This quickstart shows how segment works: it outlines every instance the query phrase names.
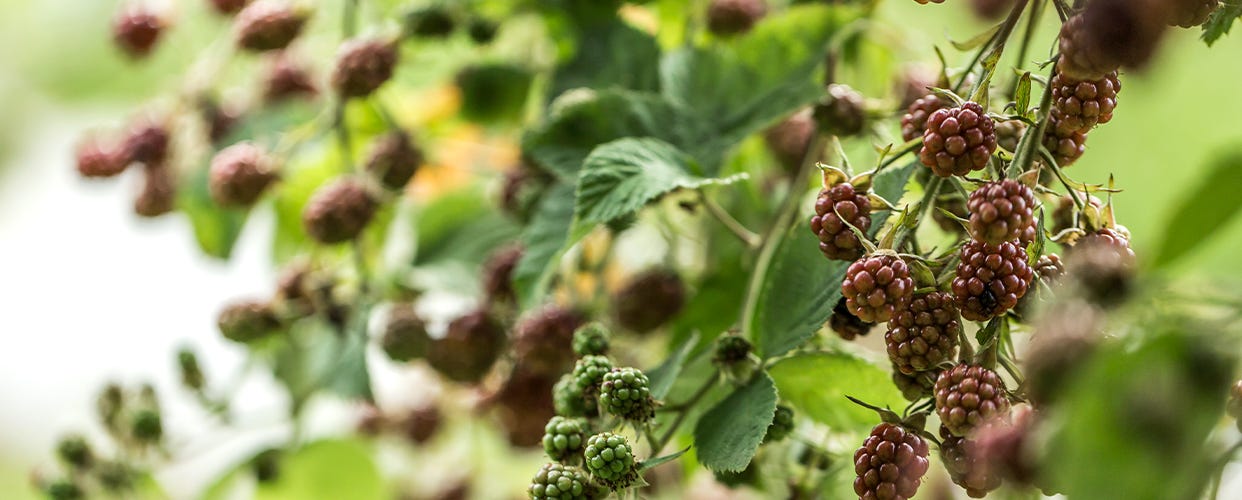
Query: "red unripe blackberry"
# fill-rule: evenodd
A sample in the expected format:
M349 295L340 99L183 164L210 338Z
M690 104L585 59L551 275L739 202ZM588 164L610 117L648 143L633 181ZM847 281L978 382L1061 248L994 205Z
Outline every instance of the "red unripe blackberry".
M1071 255L1081 249L1096 246L1100 246L1112 250L1124 264L1130 265L1134 263L1136 258L1134 253L1130 246L1128 237L1115 229L1107 228L1102 228L1084 236L1077 241L1069 255Z
M941 373L937 379L934 389L936 411L943 425L955 436L966 436L974 429L989 419L1007 414L1010 406L1004 383L999 375L985 367L966 364L960 364Z
M1042 282L1050 286L1059 280L1065 274L1065 267L1059 255L1055 254L1046 254L1040 256L1035 266L1035 271L1037 278Z
M287 0L257 0L245 7L238 13L235 23L236 41L239 48L255 52L263 52L284 49L299 35L309 18L310 11L295 6Z
M685 304L686 292L684 283L679 275L670 268L652 268L630 277L612 297L613 316L617 324L623 328L641 334L650 332L663 325L677 315Z
M829 319L829 327L843 339L848 341L860 336L865 336L871 329L874 325L874 323L864 321L856 316L849 310L846 297L842 296L834 307L833 312Z
M164 20L146 7L140 4L133 4L125 7L119 12L113 23L113 38L118 47L132 58L142 58L149 55L165 27Z
M374 175L385 188L395 191L403 190L423 161L423 154L412 142L409 136L405 132L393 131L377 139L370 152L366 165L367 171Z
M240 120L241 112L235 108L223 106L214 99L205 97L199 100L199 112L203 122L207 128L207 137L213 145L218 145L234 131Z
M898 370L894 368L891 378L894 384L902 393L904 398L910 401L915 401L932 395L936 377L940 374L934 371L920 372L910 375L903 374Z
M170 140L170 132L166 126L155 121L142 120L132 125L127 132L122 145L121 154L130 162L142 163L148 166L162 166L167 158Z
M1071 165L1079 159L1085 151L1085 143L1087 139L1087 133L1079 131L1071 131L1062 136L1058 131L1067 129L1059 124L1063 118L1053 109L1050 115L1043 138L1043 146L1051 152L1058 166L1065 167Z
M341 97L363 97L372 93L391 78L398 59L398 48L395 40L373 39L354 39L345 42L341 47L332 78L333 86Z
M988 492L999 487L1001 483L1001 477L991 473L989 464L983 462L975 451L975 444L962 437L955 436L942 425L939 431L941 439L940 450L941 459L952 481L966 490L967 494L973 498L984 498Z
M380 340L381 347L391 360L404 362L425 356L431 342L424 322L415 311L412 304L395 304L388 312Z
M400 423L404 436L415 444L425 444L435 435L442 425L443 415L439 408L432 403L409 411Z
M1117 95L1121 87L1117 72L1113 70L1099 80L1078 80L1059 74L1054 76L1051 83L1053 100L1052 112L1059 114L1056 126L1056 132L1059 137L1066 137L1075 132L1088 133L1095 125L1110 122L1117 103Z
M1020 120L1006 120L995 123L995 128L998 146L1003 149L1012 153L1016 153L1018 145L1027 128L1026 124Z
M1192 28L1203 24L1220 5L1220 0L1171 0L1169 3L1169 24L1173 26L1179 26L1185 28Z
M561 306L551 305L538 310L522 319L514 326L513 341L514 356L523 367L532 373L557 376L571 369L575 361L575 354L573 350L573 335L575 330L585 322L585 318L578 312Z
M449 324L444 337L433 339L428 347L426 357L429 364L444 377L450 380L463 383L476 383L485 376L501 353L504 345L505 335L503 326L485 310L480 309L471 312L454 320Z
M1027 400L1040 407L1048 407L1056 402L1082 367L1091 359L1102 339L1105 318L1103 312L1094 306L1080 300L1055 302L1038 317L1035 332L1022 359L1022 372L1025 378L1022 389Z
M176 198L176 188L172 174L167 168L160 166L146 166L144 170L144 179L142 187L134 203L134 210L137 215L144 217L157 217L174 211Z
M523 248L519 245L512 245L500 249L494 252L483 265L482 280L484 293L487 301L493 303L511 303L516 300L516 293L512 281L514 271L523 254Z
M1034 218L1035 200L1033 190L1021 183L1011 179L988 182L972 192L967 203L972 238L978 241L993 244L1018 239L1034 227Z
M929 117L936 111L949 106L946 100L935 94L927 94L911 103L901 120L901 127L903 140L910 141L923 136L926 126Z
M719 36L731 36L749 31L767 12L767 6L765 0L712 0L708 8L707 17L707 27L710 32Z
M841 84L832 84L827 87L827 95L813 109L813 117L819 129L831 134L843 137L853 136L862 132L865 124L865 118L864 99L862 95L848 86Z
M244 300L228 304L217 316L217 326L225 338L236 342L249 342L263 338L274 333L282 324L268 301Z
M324 244L333 244L345 242L356 238L369 223L377 210L377 202L362 184L351 179L341 179L318 189L311 197L303 211L303 224L308 234L315 240Z
M996 245L971 240L963 246L960 253L961 259L951 286L958 306L965 320L984 321L1000 315L1013 308L1021 297L1025 295L1034 275L1028 264L1026 251L1016 242L1006 242Z
M952 295L937 291L914 297L908 307L899 310L889 321L885 339L889 356L895 368L907 375L932 369L942 362L951 360L955 354L961 325L959 314L954 304Z
M1166 0L1094 0L1063 24L1059 37L1060 58L1057 63L1059 72L1077 80L1097 80L1122 66L1138 68L1144 65L1151 59L1166 29L1168 6Z
M256 203L270 185L278 179L273 160L262 148L248 142L233 145L218 152L212 160L210 167L208 185L210 194L216 203L225 207L248 207Z
M916 433L890 423L881 423L875 427L854 455L855 473L854 490L861 500L907 500L915 495L929 466L929 449L925 440Z
M520 361L498 392L489 399L494 403L495 413L510 444L516 447L536 447L541 446L547 422L555 415L555 403L553 397L553 391L557 378L539 374L526 370Z
M865 249L849 225L853 226L865 234L871 227L870 203L867 193L858 191L849 182L844 182L821 190L815 203L815 213L810 220L810 228L820 241L819 248L826 257L837 260L855 260L862 256Z
M216 11L221 14L228 15L234 14L240 11L250 0L210 0L210 2Z
M93 178L113 177L123 172L130 163L118 149L109 146L94 138L90 138L81 144L76 151L76 164L78 172L82 177Z
M1134 278L1136 263L1134 252L1130 249L1128 239L1113 230L1105 228L1080 238L1067 253L1066 273L1073 278L1079 289L1090 302L1104 306L1112 306L1118 304L1128 297Z
M864 257L851 264L847 270L842 285L842 295L846 298L848 310L863 321L874 322L889 321L898 310L908 307L915 288L914 280L910 277L908 265L899 256L888 254L878 254Z
M270 103L301 97L311 98L318 94L318 90L308 69L302 65L295 62L287 55L282 55L272 59L264 79L264 100Z
M944 2L944 0L915 0L915 2L924 5L928 4L929 2L939 4Z
M923 136L923 146L919 153L919 157L922 163L932 169L935 174L944 177L955 175L965 175L974 170L983 170L998 146L992 118L988 117L979 104L969 102L958 108L942 108L932 113L928 118Z
M1016 485L1029 486L1035 485L1038 473L1036 459L1033 455L1032 444L1032 435L1038 422L1036 412L1026 405L1015 406L1009 418L995 418L988 421L974 432L974 436L968 443L968 452L980 467L980 475L999 481L1007 481Z
M766 145L786 172L796 172L799 168L807 153L816 131L816 126L810 109L804 109L792 115L780 123L767 130L764 135Z

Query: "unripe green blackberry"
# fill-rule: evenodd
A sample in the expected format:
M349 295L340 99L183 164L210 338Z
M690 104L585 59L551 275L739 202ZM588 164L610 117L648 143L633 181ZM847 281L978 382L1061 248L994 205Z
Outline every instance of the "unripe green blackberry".
M294 60L285 53L272 59L266 70L264 78L263 92L264 100L269 103L275 103L298 98L311 98L317 95L318 89L308 68Z
M557 463L549 463L544 465L534 477L527 491L530 500L591 500L603 498L608 493L600 489L580 468L573 466L567 466Z
M929 449L925 440L916 433L890 423L881 423L875 427L854 455L854 466L856 478L853 484L854 490L860 499L870 500L874 499L907 500L915 495L929 466Z
M952 175L965 175L974 170L981 170L986 167L997 146L997 139L993 121L978 103L968 102L959 107L943 108L935 111L928 117L923 137L923 145L919 153L920 161L940 177L948 177Z
M948 107L950 103L933 92L917 99L910 104L901 120L901 127L903 140L910 141L923 136L929 117L938 110Z
M937 379L934 390L936 411L943 425L955 436L966 436L974 429L990 418L1006 415L1009 411L1010 406L1004 383L1000 376L993 371L981 366L960 364L941 373Z
M601 356L605 356L609 353L611 333L605 326L597 322L592 322L578 328L574 333L573 342L573 351L579 356L597 355Z
M989 492L1001 486L1001 477L989 473L991 468L974 453L974 444L963 437L954 436L947 428L942 425L939 432L941 438L940 451L941 459L953 482L965 489L968 495L973 498L983 498Z
M1097 80L1079 80L1060 74L1054 75L1051 83L1053 102L1051 112L1058 115L1055 131L1058 137L1068 137L1075 132L1087 133L1098 124L1108 123L1112 118L1121 86L1116 70Z
M575 310L556 305L549 305L524 317L514 326L513 341L514 356L525 368L533 372L556 376L569 370L574 363L575 356L572 349L574 332L584 321L583 316Z
M505 335L503 326L486 310L478 309L454 320L449 324L444 336L433 340L427 350L426 359L431 366L447 379L462 383L476 383L485 376L500 355L504 345Z
M80 144L76 152L76 164L79 174L86 178L104 178L118 175L126 170L130 163L123 153L116 148L106 145L94 138L89 138Z
M967 208L970 214L970 227L972 237L977 241L993 244L1019 239L1035 225L1034 211L1036 203L1033 191L1025 185L1012 179L1007 179L986 183L972 192L967 202Z
M1242 432L1242 379L1234 383L1231 387L1227 407L1227 414L1235 419L1238 428Z
M264 338L274 333L281 327L281 323L272 308L270 302L255 300L240 300L227 305L217 316L217 326L225 338L236 342L250 342Z
M133 468L119 461L103 461L97 468L97 476L101 485L105 491L113 493L125 492L132 489L134 484L137 473Z
M638 475L632 449L625 437L609 432L605 432L591 436L587 441L584 452L585 464L588 471L603 484L614 491L628 487L637 480Z
M864 99L862 95L848 86L841 84L832 84L827 87L827 94L814 108L813 117L819 129L827 133L842 137L847 137L860 134L864 129L866 111L864 107Z
M227 147L217 153L211 161L208 182L209 193L215 202L224 207L249 207L258 201L263 194L278 178L273 158L262 148L251 143L245 142Z
M142 3L136 3L130 2L119 12L113 22L113 39L117 46L131 58L143 58L149 55L165 27L165 21Z
M131 418L131 435L138 441L144 443L154 443L160 441L163 436L163 430L162 419L158 411L148 408L144 408L135 412Z
M143 168L144 175L142 187L134 202L134 212L141 217L153 218L170 213L175 209L176 189L173 177L169 169L162 166L152 166L148 165Z
M304 227L308 235L318 242L324 244L337 244L356 239L370 222L378 208L378 202L361 183L347 177L327 184L315 191L305 206L302 216Z
M864 321L856 316L849 310L846 297L842 296L834 307L833 312L829 318L829 326L835 333L843 339L848 341L860 336L864 336L868 334L875 323Z
M78 500L86 498L85 492L72 478L60 478L50 482L43 487L44 491L50 500Z
M915 297L907 308L901 309L889 321L885 339L889 356L895 368L907 375L932 369L942 362L951 360L956 352L961 325L958 311L953 302L953 295L944 292L937 291Z
M108 430L112 431L117 429L116 421L124 406L124 392L120 386L115 383L108 383L100 392L96 400L96 413L100 420Z
M730 36L748 32L767 12L767 6L765 0L712 0L708 7L707 16L707 27L710 32L719 36Z
M748 360L749 356L753 349L753 345L748 340L741 336L732 334L725 334L716 339L713 360L714 363L724 366L730 366Z
M263 52L284 49L301 33L310 16L310 11L295 6L287 0L256 0L245 7L237 14L235 24L235 35L237 46L242 49L254 52Z
M413 144L409 136L401 131L393 131L375 140L366 163L366 170L376 178L382 186L392 191L400 192L404 189L424 160L422 151Z
M407 36L426 38L442 38L448 36L455 30L457 22L452 12L444 6L434 4L406 12L403 19L404 33Z
M409 411L402 420L400 425L403 431L403 435L413 443L417 445L426 444L437 432L442 427L443 415L440 409L433 404L428 404Z
M84 469L90 467L94 461L94 456L89 444L83 436L79 435L72 435L64 438L57 443L57 455L64 462L73 468L78 469Z
M871 227L871 204L866 192L857 190L848 182L843 182L821 190L815 202L814 213L810 220L810 228L819 240L819 249L828 259L843 260L855 260L863 255L865 248L851 228L851 225L865 235Z
M891 378L894 384L902 393L904 398L910 401L915 401L932 395L935 381L939 373L934 371L926 372L919 372L912 375L907 375L894 368Z
M763 439L763 443L776 442L783 440L795 429L794 412L790 407L783 405L777 405L773 420L768 427Z
M182 347L177 354L177 361L182 385L189 389L197 391L203 389L206 381L197 357L194 351L187 347Z
M604 376L600 385L599 402L600 408L617 417L636 422L645 422L654 417L655 402L650 393L650 383L648 377L640 370L633 368L627 367L613 369Z
M548 457L558 462L565 463L577 463L581 457L589 429L585 422L579 419L556 416L548 421L542 441L544 449Z
M554 385L553 392L554 410L557 415L568 417L593 417L598 415L597 406L594 415L587 415L586 401L581 390L576 384L572 373L567 373Z
M405 303L394 305L388 312L383 328L381 340L381 347L390 359L400 362L405 362L425 356L432 341L427 332L426 325L415 311L412 304Z
M1027 253L1017 242L1006 242L995 245L970 240L961 248L961 258L951 287L958 307L966 320L985 321L998 316L1013 308L1026 293L1035 275L1027 262Z
M816 131L816 126L811 109L804 109L787 118L783 121L767 130L764 134L765 143L785 172L790 173L796 172L805 158Z
M210 2L217 12L224 15L230 15L235 14L245 7L249 0L210 0Z
M482 280L484 295L489 303L513 304L516 300L516 291L512 283L513 272L522 258L524 248L515 244L496 250L483 265Z
M630 277L612 297L613 316L617 324L623 328L638 333L648 333L666 323L681 311L686 299L686 289L681 277L673 270L665 268L652 268Z
M1220 5L1220 0L1174 0L1169 2L1169 24L1172 26L1179 26L1185 28L1192 28L1203 24Z
M908 306L915 288L914 280L910 277L908 265L896 255L882 253L864 257L852 263L846 271L842 286L842 295L846 298L848 310L863 321L874 322L888 321L899 310Z
M163 166L168 155L171 133L165 124L153 119L144 119L130 125L126 133L120 152L127 162L141 163L149 167L156 167Z
M587 355L577 361L572 373L577 390L583 398L586 416L593 416L599 413L597 401L604 378L613 368L611 361L603 356Z
M374 39L353 39L342 44L332 78L332 83L338 94L344 98L363 97L371 94L391 78L399 56L396 40Z

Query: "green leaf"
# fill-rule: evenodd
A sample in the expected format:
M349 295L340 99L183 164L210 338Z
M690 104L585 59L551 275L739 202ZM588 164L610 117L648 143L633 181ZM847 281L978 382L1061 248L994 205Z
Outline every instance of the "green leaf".
M255 499L327 498L343 500L376 500L390 498L383 483L383 479L368 447L362 442L350 440L322 440L309 443L287 454L280 464L279 474L273 482L261 484L255 493Z
M178 191L177 207L189 218L196 241L205 255L219 259L228 259L246 221L248 212L240 210L222 208L212 200L208 188L208 165L203 165L196 169L187 177Z
M482 186L470 186L438 197L419 209L415 217L417 244L416 267L449 261L461 262L474 266L479 264L497 247L516 238L519 232L517 228L494 209Z
M560 261L574 216L574 187L566 184L557 184L546 191L521 237L524 250L522 257L514 271L514 284L523 308L529 308L539 303L542 299L555 268L555 264Z
M570 89L584 87L600 89L619 88L642 91L655 91L659 84L657 71L660 49L653 37L616 18L611 18L606 24L585 26L576 25L578 42L573 58L558 68L553 81L551 95L556 96Z
M1032 81L1030 72L1025 72L1020 78L1016 87L1015 95L1016 113L1027 118L1030 104Z
M462 102L460 113L465 119L480 123L515 122L522 117L533 80L533 75L528 69L509 63L492 62L474 65L466 67L457 74L456 83L461 90Z
M650 469L671 461L680 457L690 450L689 445L687 447L677 452L671 454L642 461L638 465L638 469L641 471Z
M816 353L799 355L784 359L773 365L769 371L783 399L796 407L800 412L815 421L839 430L864 430L878 422L874 412L851 402L844 396L848 395L873 405L900 409L905 403L901 394L892 384L889 373L881 366L851 354L843 353Z
M777 399L777 391L772 379L765 372L759 372L745 385L740 387L705 413L698 421L694 431L694 440L698 461L712 471L743 471L754 456L775 414Z
M649 379L650 392L653 398L661 400L666 396L679 376L689 354L698 343L699 336L696 332L679 347L672 351L668 358L657 367L645 372Z
M1219 39L1230 31L1235 21L1242 16L1242 2L1227 2L1215 11L1203 26L1203 30L1202 37L1206 44L1210 46Z
M1213 158L1205 173L1198 176L1199 182L1184 192L1178 205L1167 220L1160 246L1152 263L1154 268L1165 268L1196 248L1209 241L1242 210L1242 197L1237 195L1237 186L1242 185L1242 146L1238 146Z

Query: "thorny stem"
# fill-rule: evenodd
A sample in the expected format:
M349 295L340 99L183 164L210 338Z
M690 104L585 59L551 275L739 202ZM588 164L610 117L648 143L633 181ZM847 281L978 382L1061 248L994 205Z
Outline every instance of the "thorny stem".
M739 239L744 243L750 247L755 248L759 247L762 241L759 235L751 231L738 221L715 201L700 190L699 193L700 200L707 211Z
M672 438L688 414L689 410L709 392L716 384L721 377L719 373L714 373L687 401L678 405L677 415L672 422L669 423L663 435L653 444L651 453L656 454L665 447Z

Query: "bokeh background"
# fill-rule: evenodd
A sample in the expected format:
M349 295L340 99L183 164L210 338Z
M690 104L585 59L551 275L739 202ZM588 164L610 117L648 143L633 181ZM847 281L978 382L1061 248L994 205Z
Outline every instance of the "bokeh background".
M220 339L213 322L218 308L229 298L266 293L275 275L268 260L273 217L263 209L249 222L230 262L202 256L182 215L142 221L131 214L130 202L140 179L127 176L118 184L80 180L73 168L73 148L86 129L117 126L146 100L179 84L198 50L228 30L224 19L207 15L199 0L169 0L177 27L149 62L130 65L110 44L109 25L118 3L113 0L0 0L0 310L5 343L0 348L0 490L0 498L31 498L28 477L32 468L50 464L53 444L66 430L92 429L94 393L106 380L153 381L164 397L170 432L193 434L202 423L179 393L172 353L181 344L196 346L209 373L228 374L243 361L242 351ZM1189 197L1214 157L1242 146L1242 32L1207 48L1192 30L1174 30L1150 70L1126 75L1115 120L1091 133L1087 154L1069 172L1080 181L1103 183L1112 175L1124 193L1114 199L1118 220L1132 231L1136 252L1149 256L1161 241L1173 215L1171 207ZM934 62L933 44L948 47L947 39L964 39L983 27L955 7L918 5L908 0L885 0L877 29L893 31L893 53ZM1164 272L1164 276L1197 286L1236 288L1242 281L1242 222L1222 224L1201 237L1211 240ZM161 476L173 497L190 497L215 473L208 464L177 464ZM242 399L260 409L276 390L269 381L254 380L244 386ZM1233 470L1221 498L1242 498L1242 478ZM1046 24L1031 59L1041 59L1054 28ZM848 81L867 92L886 92L883 82ZM419 56L431 61L454 57L447 51ZM321 428L340 426L329 410ZM262 440L265 430L238 439ZM335 0L316 2L334 12ZM228 453L208 446L205 455ZM388 4L419 3L382 0Z

